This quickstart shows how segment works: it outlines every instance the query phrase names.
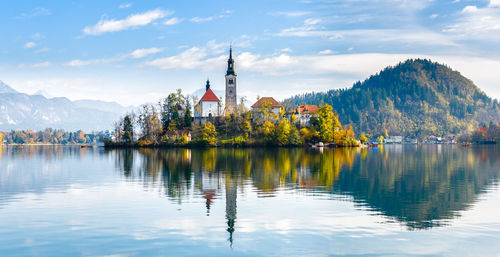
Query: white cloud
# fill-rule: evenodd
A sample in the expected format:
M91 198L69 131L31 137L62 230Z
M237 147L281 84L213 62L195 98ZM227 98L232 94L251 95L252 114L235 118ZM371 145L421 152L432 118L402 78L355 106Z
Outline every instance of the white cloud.
M88 65L94 63L98 63L94 60L89 60L85 61L77 59L75 59L65 64L65 66L78 67L80 67Z
M452 38L444 34L438 33L422 28L394 29L364 29L342 30L331 30L321 29L321 27L316 25L319 20L309 20L304 26L285 29L275 35L283 37L316 37L325 38L332 41L344 40L350 42L381 43L393 42L398 44L405 43L428 45L455 46L459 45Z
M218 67L219 68L223 67L225 63L225 56L221 56L213 58L206 58L208 54L206 48L193 47L188 49L177 55L172 56L163 58L156 59L152 61L145 63L145 65L157 67L161 69L185 69L189 70L196 69L212 70Z
M323 55L331 54L334 52L332 50L328 49L324 50L323 50L318 53L318 54Z
M178 24L184 20L182 19L180 19L176 17L172 17L174 18L167 19L164 23L166 25L174 25Z
M274 12L268 13L269 15L276 16L282 16L294 18L295 17L299 17L307 15L308 15L312 12L304 11L287 11L289 12L281 11L277 11L279 12Z
M30 65L33 67L48 67L52 66L52 63L47 61L47 62L38 63Z
M189 20L192 22L197 23L201 23L215 20L216 19L221 19L226 17L232 13L232 10L223 10L222 13L216 16L202 17L194 17Z
M133 5L130 3L123 3L125 4L121 4L120 3L119 8L124 9L129 8Z
M28 42L23 46L26 48L32 48L36 46L36 43L34 42Z
M497 0L490 3L489 7L479 8L476 6L466 6L461 12L461 16L455 23L448 26L442 31L456 37L459 39L468 40L500 40L500 9L495 7L496 1L500 1L500 0Z
M492 7L500 7L500 0L490 0L489 6Z
M430 19L434 19L438 17L440 15L437 14L433 14L429 16Z
M131 57L136 59L145 57L145 56L158 53L162 51L162 49L158 48L150 48L146 49L137 49L131 53L130 54Z
M120 20L116 20L112 19L111 20L101 19L96 25L92 26L88 26L83 29L84 34L91 35L98 35L109 32L114 32L144 26L149 24L156 20L172 14L171 12L164 11L160 9L156 9L143 13L133 14L124 19Z
M208 70L221 69L225 66L227 58L227 53L229 46L227 43L218 43L214 40L210 40L203 46L189 48L176 55L156 59L145 63L146 66L156 67L162 69L188 69L186 70L199 69Z
M189 20L192 22L199 23L211 21L215 18L211 16L209 17L194 17Z
M478 11L478 8L475 6L466 6L462 11L462 13L473 13Z
M162 51L162 49L153 47L154 48L149 48L137 49L129 53L125 54L119 54L112 57L95 59L83 60L78 59L72 60L64 64L64 66L75 67L81 67L90 65L114 63L118 62L123 61L129 58L138 59L142 58L146 56L158 53Z

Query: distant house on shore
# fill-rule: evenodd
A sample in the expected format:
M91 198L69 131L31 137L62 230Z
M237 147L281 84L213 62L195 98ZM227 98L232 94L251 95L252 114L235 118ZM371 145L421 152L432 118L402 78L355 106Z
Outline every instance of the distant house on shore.
M310 120L313 114L318 113L319 109L317 105L309 105L303 104L305 105L299 105L296 109L296 116L297 120L296 121L299 126L304 127L310 125Z
M221 104L220 100L210 88L210 83L208 79L206 82L206 91L204 95L202 97L199 102L195 107L195 117L219 117L220 115Z
M254 121L258 121L262 119L262 115L261 110L265 107L269 107L270 109L270 113L272 114L279 115L282 107L282 105L272 97L262 97L258 99L258 101L251 106L253 113L253 117Z
M391 137L384 138L384 144L402 144L403 142L403 137L401 136L389 136Z

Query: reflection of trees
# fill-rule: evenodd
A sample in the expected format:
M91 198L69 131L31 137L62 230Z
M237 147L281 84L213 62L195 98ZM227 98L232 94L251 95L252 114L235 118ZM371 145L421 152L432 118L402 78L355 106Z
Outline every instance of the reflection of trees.
M460 211L466 209L487 186L497 179L499 172L495 168L500 161L497 148L470 148L431 146L419 147L415 146L401 147L397 146L378 150L346 148L317 152L299 148L267 149L166 149L116 150L122 164L118 165L126 177L138 177L147 186L160 184L163 192L170 198L180 202L192 192L202 194L206 200L207 214L209 214L210 205L215 203L218 195L226 194L226 218L231 240L236 218L236 196L237 188L243 191L243 185L251 184L261 196L272 196L281 187L298 187L317 192L353 195L355 201L368 206L413 228L420 229L442 224L443 220L453 218Z
M421 229L444 224L446 220L457 216L459 211L464 210L474 202L478 194L482 192L494 180L498 179L499 172L496 165L500 162L496 149L481 148L477 149L468 149L454 148L443 146L426 146L424 151L419 147L405 147L387 148L377 154L368 155L363 161L356 161L341 174L336 185L338 192L351 194L356 200L366 204L388 216L393 217L403 222L411 229ZM480 159L488 155L487 163Z

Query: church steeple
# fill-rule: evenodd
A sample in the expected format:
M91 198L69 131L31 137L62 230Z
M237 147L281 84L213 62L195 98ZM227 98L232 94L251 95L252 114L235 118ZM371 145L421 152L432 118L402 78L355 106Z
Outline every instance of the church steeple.
M226 80L226 92L225 111L231 113L235 111L237 106L237 94L236 89L237 81L237 76L234 69L234 61L232 55L232 46L230 46L230 50L228 62L228 66L225 78Z
M234 61L232 57L232 44L230 47L230 53L228 61L228 66L226 75L235 75L234 66Z
M210 87L210 83L208 79L207 78L206 85L206 90L207 92Z

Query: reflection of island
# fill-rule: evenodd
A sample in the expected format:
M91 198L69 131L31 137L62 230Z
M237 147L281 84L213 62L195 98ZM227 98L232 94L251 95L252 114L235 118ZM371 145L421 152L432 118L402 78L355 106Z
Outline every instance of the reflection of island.
M283 149L277 150L253 149L168 149L114 150L109 152L117 155L117 160L122 160L120 168L125 176L139 176L146 184L161 182L165 193L170 199L181 202L195 189L205 198L208 215L210 206L219 195L225 194L227 230L231 244L236 220L236 203L238 188L241 192L245 185L251 184L261 196L272 197L279 188L301 188L315 193L348 195L353 197L355 202L379 212L404 224L410 229L421 229L446 224L446 220L456 217L459 211L464 210L476 200L478 195L498 179L500 172L497 168L500 159L497 148L474 148L466 149L458 147L436 146L395 146L375 151L368 149L339 149L325 151L321 153L304 149ZM136 152L139 165L133 166L131 157Z

